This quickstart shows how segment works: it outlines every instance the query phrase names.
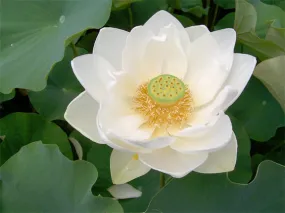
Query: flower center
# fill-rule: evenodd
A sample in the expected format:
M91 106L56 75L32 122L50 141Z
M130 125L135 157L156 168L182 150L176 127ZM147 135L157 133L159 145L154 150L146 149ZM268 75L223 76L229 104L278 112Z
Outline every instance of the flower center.
M139 86L133 99L134 106L134 110L144 116L146 120L146 125L153 127L165 127L167 128L171 126L182 127L189 119L192 113L194 107L192 97L190 92L187 86L178 78L172 75L164 74L165 75L160 75L143 84Z
M185 86L183 82L181 80L174 76L170 75L159 75L151 80L148 85L148 95L157 103L161 105L172 105L174 104L185 95Z

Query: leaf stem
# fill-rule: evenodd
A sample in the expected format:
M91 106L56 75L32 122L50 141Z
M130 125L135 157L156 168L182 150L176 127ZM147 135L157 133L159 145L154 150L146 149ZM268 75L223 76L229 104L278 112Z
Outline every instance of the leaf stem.
M209 30L213 31L214 29L215 24L217 16L219 9L219 7L216 3L215 7L213 19L211 26L211 29Z
M269 152L264 155L263 159L266 159L267 156L273 152L280 148L284 145L285 145L285 143L283 140L282 142L273 147Z
M128 7L129 19L130 31L133 27L133 15L131 7L131 5Z
M205 25L205 26L210 27L208 26L209 22L209 15L208 17L209 11L207 15L206 14L204 19ZM208 9L206 8L210 7L211 0L206 0L206 3L205 8Z
M78 56L79 54L75 45L74 42L70 42L72 43L70 44L73 51L74 57L74 58Z
M170 13L173 14L174 10L172 7L170 7L166 10Z
M165 185L165 175L162 173L160 173L160 188L163 188Z
M174 9L181 9L180 0L176 0L175 2L175 6L176 8Z

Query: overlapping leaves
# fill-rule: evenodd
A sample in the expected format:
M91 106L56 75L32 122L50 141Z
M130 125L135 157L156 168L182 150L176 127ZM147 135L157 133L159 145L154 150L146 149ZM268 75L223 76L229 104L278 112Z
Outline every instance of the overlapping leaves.
M91 188L98 176L97 170L91 163L84 161L71 161L63 156L56 145L44 145L40 142L34 142L24 147L1 167L0 173L2 202L2 212L68 212L95 213L110 212L123 213L122 209L119 203L110 198L96 197L92 195Z
M72 71L71 65L70 61L74 58L74 54L72 50L69 46L65 51L65 55L62 61L56 64L53 68L49 76L47 83L48 83L45 89L39 92L29 92L29 97L32 104L35 109L39 113L48 120L62 119L67 106L73 99L83 91L82 87L74 75ZM78 52L83 54L88 53L83 49L78 49Z
M106 26L129 30L137 25L141 25L156 12L161 9L170 11L185 27L195 24L202 24L204 16L214 13L213 8L201 0L103 0L69 1L54 1L50 0L30 1L2 0L1 16L0 91L0 102L7 101L15 96L14 88L24 88L38 92L29 91L29 97L34 109L41 115L20 113L10 114L0 120L1 184L1 212L122 212L121 206L114 200L100 196L94 197L91 192L105 196L109 196L106 190L112 184L110 176L110 147L93 143L75 131L69 135L70 140L76 139L82 147L84 161L70 161L60 153L72 159L75 155L64 131L50 120L63 119L63 114L68 103L81 92L82 88L74 77L69 64L74 55L70 47L66 48L73 39L77 46L91 52L99 30L90 30L85 34L86 29L102 27L109 17L112 2L112 14ZM218 11L219 20L215 30L235 26L238 35L237 52L250 53L262 61L257 67L254 74L259 80L253 77L237 102L228 110L239 145L237 163L234 171L228 174L206 175L193 173L182 179L172 181L157 194L159 190L159 173L154 171L131 182L133 186L142 191L142 198L120 201L125 212L209 212L285 212L285 206L281 201L285 199L282 185L284 178L284 167L272 162L261 162L265 159L271 159L280 163L284 163L284 138L281 137L284 124L284 85L285 23L284 0L237 0L236 11L230 10L225 13ZM216 4L224 9L235 8L234 0L214 0L210 5ZM257 176L250 185L240 185L236 183L249 183L261 161ZM70 131L62 120L65 131ZM41 140L44 144L30 142Z
M50 0L34 1L3 0L1 3L1 41L0 64L0 92L7 94L11 92L13 88L23 88L38 91L42 90L46 85L46 78L53 65L63 58L65 48L73 39L77 37L88 28L99 28L103 26L108 19L111 7L111 0L102 0L98 1L90 0L85 0L83 4L81 1L54 1Z
M41 140L45 144L57 144L62 152L68 157L72 159L72 154L70 145L67 137L63 130L58 126L51 122L47 121L40 116L36 114L32 113L22 113L18 112L18 113L9 114L0 120L0 135L3 140L0 144L0 154L1 152L0 161L0 165L1 165L12 156L19 151L21 147L29 143L34 141Z
M191 212L195 213L200 212L226 212L230 213L235 212L248 212L263 213L282 212L285 210L284 199L285 192L284 187L280 187L284 184L284 166L268 161L266 161L260 164L258 173L256 178L249 185L241 185L230 182L225 174L221 174L205 175L196 173L192 173L184 178L171 181L168 185L157 194L151 202L147 212L161 212L165 213L182 212Z
M236 3L235 28L237 32L238 36L238 40L243 44L253 49L257 57L258 57L262 60L278 56L285 54L285 47L284 43L285 39L285 12L281 8L274 5L269 5L265 4L258 0L252 0L248 1L244 0L237 0Z

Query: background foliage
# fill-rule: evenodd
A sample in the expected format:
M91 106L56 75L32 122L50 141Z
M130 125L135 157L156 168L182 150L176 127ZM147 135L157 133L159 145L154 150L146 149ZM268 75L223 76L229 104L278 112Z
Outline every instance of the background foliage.
M0 212L117 212L221 212L260 212L277 213L285 212L285 188L284 184L285 144L284 126L285 96L285 0L112 0L57 1L47 0L26 1L10 0L2 0L0 8L1 19L0 90ZM238 34L235 52L252 54L257 57L258 63L253 76L241 96L228 110L239 145L236 169L228 174L219 174L207 175L192 173L182 179L170 179L164 188L159 188L159 173L153 171L129 183L142 192L141 198L116 201L112 199L106 189L112 185L110 177L109 164L111 149L104 145L100 145L92 142L73 129L63 118L63 114L69 102L80 93L83 89L73 74L69 63L74 57L91 52L100 28L107 26L128 30L143 23L159 10L166 10L171 13L186 27L194 25L205 24L212 30L234 28Z

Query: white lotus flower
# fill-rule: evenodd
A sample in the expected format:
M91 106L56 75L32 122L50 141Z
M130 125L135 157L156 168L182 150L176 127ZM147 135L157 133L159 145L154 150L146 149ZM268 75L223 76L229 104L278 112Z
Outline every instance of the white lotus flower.
M196 26L185 28L172 15L162 10L153 16L142 26L136 27L129 32L113 28L103 28L100 32L95 43L93 54L79 56L72 61L73 72L86 90L72 101L66 110L65 117L70 124L88 138L95 142L108 145L114 149L111 155L110 164L112 179L115 184L122 184L145 174L151 169L157 170L177 178L182 177L192 171L203 173L217 173L231 171L235 167L237 151L237 143L229 117L224 112L240 95L251 76L257 60L250 55L233 53L236 39L236 32L232 29L227 29L211 32L204 26Z

